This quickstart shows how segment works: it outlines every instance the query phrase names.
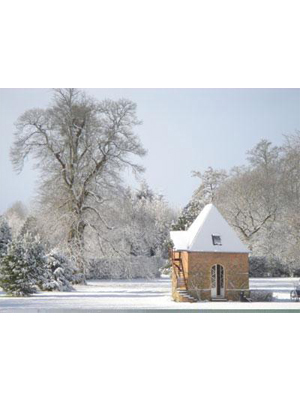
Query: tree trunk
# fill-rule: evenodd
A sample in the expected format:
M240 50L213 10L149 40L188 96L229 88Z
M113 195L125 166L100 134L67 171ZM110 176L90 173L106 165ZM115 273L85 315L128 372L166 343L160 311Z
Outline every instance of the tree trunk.
M79 223L73 224L69 232L68 237L68 242L70 254L74 261L77 271L82 274L82 279L81 283L86 283L86 264L84 256L84 237L85 223L81 220Z

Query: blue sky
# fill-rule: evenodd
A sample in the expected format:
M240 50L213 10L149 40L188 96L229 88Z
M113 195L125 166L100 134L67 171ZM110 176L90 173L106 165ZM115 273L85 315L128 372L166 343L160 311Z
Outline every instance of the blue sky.
M300 89L86 89L90 94L99 99L109 98L116 99L123 97L129 98L137 103L138 117L143 120L143 124L137 130L148 153L141 162L147 168L144 177L152 188L163 194L172 205L180 207L185 205L192 195L199 181L191 176L191 170L204 170L209 166L226 169L246 163L246 151L252 148L260 139L265 138L278 145L282 142L282 135L300 130ZM13 171L9 158L9 149L13 141L14 123L20 114L29 108L38 107L46 107L52 96L50 89L0 89L0 213L17 200L29 203L34 194L38 175L29 161L19 176ZM132 185L133 178L126 173L125 178Z

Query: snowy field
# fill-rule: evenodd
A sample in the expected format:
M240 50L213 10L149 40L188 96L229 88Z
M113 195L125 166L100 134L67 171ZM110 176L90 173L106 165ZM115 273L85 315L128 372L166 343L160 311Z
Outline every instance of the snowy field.
M109 281L89 281L87 285L75 285L75 291L66 293L58 292L41 292L30 297L20 298L7 297L4 293L0 291L0 312L102 312L125 311L153 311L166 310L170 311L191 310L197 311L222 310L269 310L284 309L300 311L300 303L290 302L290 292L299 279L285 278L250 279L250 290L273 290L274 302L255 302L251 303L227 302L175 303L171 298L171 283L169 277L155 280Z

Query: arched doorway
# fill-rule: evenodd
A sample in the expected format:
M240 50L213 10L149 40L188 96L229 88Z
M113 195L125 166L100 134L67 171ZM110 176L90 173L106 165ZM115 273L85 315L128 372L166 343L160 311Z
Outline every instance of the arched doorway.
M211 269L211 296L215 298L218 297L224 297L225 292L224 287L224 267L218 264L214 265Z

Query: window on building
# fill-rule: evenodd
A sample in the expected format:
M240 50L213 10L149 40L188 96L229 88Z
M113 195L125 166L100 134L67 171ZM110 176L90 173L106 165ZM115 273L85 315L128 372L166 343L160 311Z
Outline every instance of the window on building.
M212 235L212 239L213 245L217 245L221 246L222 245L221 236L219 235Z

